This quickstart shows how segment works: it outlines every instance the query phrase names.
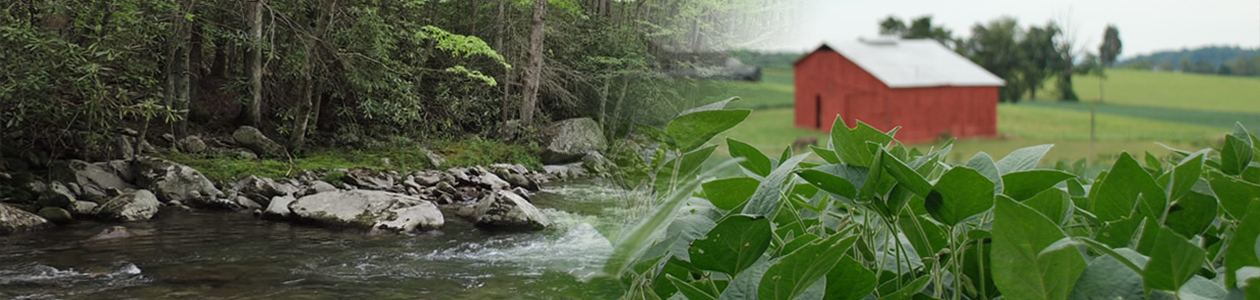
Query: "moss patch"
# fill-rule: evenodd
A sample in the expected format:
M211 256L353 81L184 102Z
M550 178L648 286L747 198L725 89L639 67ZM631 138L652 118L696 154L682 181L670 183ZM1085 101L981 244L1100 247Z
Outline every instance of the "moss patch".
M386 145L365 149L331 148L313 149L301 157L295 157L291 161L284 159L246 159L209 154L166 153L162 157L193 167L212 180L221 182L235 180L252 175L271 178L291 177L303 171L328 171L346 168L368 168L380 170L395 170L406 172L433 168L420 144L412 142ZM516 144L484 139L467 139L454 141L433 141L428 148L446 157L446 164L440 168L482 165L501 163L520 164L533 169L541 168L541 164L538 158L539 148L535 145ZM323 176L325 181L336 184L345 173L331 172Z

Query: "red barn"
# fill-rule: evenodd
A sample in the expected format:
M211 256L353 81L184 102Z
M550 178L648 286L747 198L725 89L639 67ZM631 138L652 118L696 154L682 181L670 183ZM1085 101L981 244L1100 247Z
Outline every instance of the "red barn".
M828 45L824 45L795 62L795 126L830 131L837 115L842 116L845 123L851 126L858 120L885 131L901 125L896 138L906 143L929 142L941 137L993 137L997 135L997 114L998 90L1005 82L969 60L933 40L880 39Z

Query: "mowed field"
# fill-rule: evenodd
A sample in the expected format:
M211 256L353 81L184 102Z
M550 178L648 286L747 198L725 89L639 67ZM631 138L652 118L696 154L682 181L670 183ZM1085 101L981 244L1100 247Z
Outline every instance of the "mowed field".
M1241 122L1254 132L1260 128L1260 79L1111 70L1107 82L1107 102L1098 106L1096 121L1096 143L1091 157L1089 103L1060 103L1056 101L1042 100L999 105L999 131L1001 138L957 141L950 156L950 162L963 162L982 150L998 159L1018 148L1043 144L1056 145L1042 162L1048 165L1060 160L1071 161L1089 157L1092 165L1108 165L1123 151L1139 155L1148 152L1161 157L1171 153L1160 144L1180 149L1193 150L1212 147L1222 135L1230 131L1235 122ZM732 103L732 107L754 109L748 120L714 140L722 145L720 153L725 153L725 139L729 137L746 142L775 157L798 137L817 136L821 145L829 139L823 132L794 127L792 72L787 69L769 69L764 72L766 80L760 83L736 82L713 83L699 90L716 99L741 95L742 101ZM1082 78L1075 80L1076 90L1087 101L1097 98L1097 79ZM922 148L939 147L939 144L913 145ZM1155 86L1165 92L1149 92ZM1087 93L1092 83L1093 94ZM1202 86L1214 87L1205 90Z

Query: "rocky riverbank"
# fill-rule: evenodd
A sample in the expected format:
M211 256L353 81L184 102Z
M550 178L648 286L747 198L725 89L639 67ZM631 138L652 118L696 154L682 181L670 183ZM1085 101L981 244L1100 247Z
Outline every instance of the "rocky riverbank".
M263 219L331 227L347 227L375 231L407 232L441 229L446 221L455 218L466 220L488 230L539 230L547 228L551 223L529 200L542 183L603 172L610 164L599 152L607 146L596 124L588 119L559 121L551 127L543 156L548 164L540 170L531 170L521 165L505 164L407 172L357 168L300 172L292 178L269 178L249 176L233 182L215 183L194 168L154 156L96 162L73 160L49 163L46 180L25 182L19 188L28 192L30 198L22 208L0 202L0 234L43 229L87 219L109 222L129 222L151 219L162 210L219 210L252 212ZM243 127L232 136L238 149L260 156L276 156L276 145L255 129ZM199 138L186 138L172 146L182 151L205 149Z
M377 231L409 232L440 229L449 218L460 218L484 228L498 230L537 230L547 228L551 222L527 199L544 183L581 172L567 167L548 167L553 173L536 172L519 165L506 164L404 173L366 169L331 170L342 175L339 182L326 182L327 174L311 171L300 174L295 178L277 179L250 176L225 186L217 186L195 169L161 158L143 157L135 161L118 160L94 163L70 161L54 170L55 179L48 182L30 182L26 188L38 194L36 213L0 203L0 233L45 229L53 226L88 219L110 222L129 222L152 219L161 209L251 211L263 219L331 227L349 227Z

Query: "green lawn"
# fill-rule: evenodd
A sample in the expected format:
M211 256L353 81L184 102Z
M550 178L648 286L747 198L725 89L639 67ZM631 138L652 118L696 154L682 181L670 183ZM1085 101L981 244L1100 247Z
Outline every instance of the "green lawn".
M1051 163L1061 160L1073 161L1080 158L1090 157L1088 113L1021 107L1017 105L1001 105L999 109L999 132L1005 138L993 139L974 139L957 141L950 157L951 162L963 162L982 150L998 159L1018 148L1044 144L1056 144L1042 163ZM1172 125L1159 122L1128 117L1102 116L1098 119L1097 129L1098 137L1093 161L1104 162L1118 156L1121 151L1137 154L1150 152L1158 156L1164 156L1171 153L1155 142L1182 149L1195 150L1208 147L1224 130L1212 127L1189 125ZM720 145L718 153L727 154L725 139L729 137L748 143L768 154L776 157L798 137L817 136L821 147L829 138L826 133L793 127L793 111L789 108L754 110L746 121L715 139ZM939 147L939 144L912 145L924 149L930 147Z
M792 107L794 103L794 93L793 70L778 68L765 68L763 72L763 82L723 81L698 81L695 87L684 90L685 95L692 99L702 99L704 103L721 100L735 96L741 97L740 101L732 103L729 107L759 109Z
M1107 71L1107 78L1104 83L1105 103L1111 103L1215 111L1260 113L1260 78L1177 73L1169 72L1154 72L1138 70L1111 69ZM1073 84L1076 92L1083 101L1099 100L1099 78L1095 76L1073 76ZM1047 92L1054 87L1046 87Z
M1089 157L1094 164L1107 164L1122 151L1140 155L1145 152L1165 157L1170 152L1156 143L1160 143L1181 149L1194 150L1210 147L1238 121L1251 128L1260 128L1260 79L1119 70L1110 70L1108 83L1108 102L1100 106L1096 119L1096 143L1091 157L1089 107L1085 104L1042 101L999 105L999 132L1002 138L962 140L956 143L950 159L958 163L981 151L999 158L1018 148L1043 144L1056 144L1043 163ZM817 136L821 145L828 140L827 134L794 127L792 73L787 69L766 69L764 83L734 82L712 82L697 91L721 94L708 100L715 100L737 95L743 97L743 101L733 103L731 107L755 109L747 121L714 139L721 145L719 153L726 153L725 140L729 136L748 143L768 154L776 156L798 137ZM1077 92L1086 100L1097 99L1097 79L1079 75L1076 80ZM938 145L914 145L923 148Z
M1237 123L1241 123L1248 128L1260 128L1260 113L1199 110L1165 107L1146 106L1111 103L1098 103L1096 107L1096 113L1103 114L1132 117L1151 120L1157 120L1230 129ZM1017 105L1024 107L1035 107L1086 112L1090 111L1093 102L1071 102L1049 101L1039 101L1035 102L1022 102Z

